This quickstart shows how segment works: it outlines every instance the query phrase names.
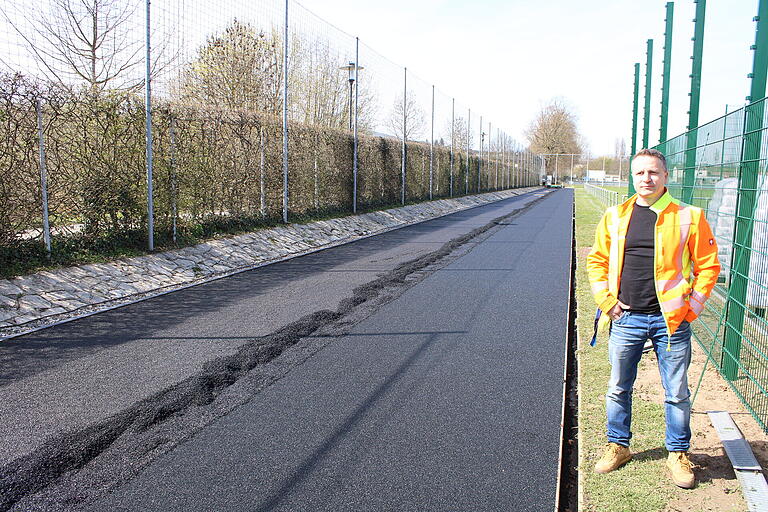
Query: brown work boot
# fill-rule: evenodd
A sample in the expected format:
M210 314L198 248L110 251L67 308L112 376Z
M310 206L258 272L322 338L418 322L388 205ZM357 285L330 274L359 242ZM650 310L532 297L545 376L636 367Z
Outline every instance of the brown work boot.
M617 469L631 459L632 455L629 448L615 443L608 443L608 444L602 457L595 466L595 473L608 473Z
M691 463L687 453L680 451L670 452L666 463L671 473L671 477L674 483L679 487L687 489L693 488L695 484L695 476L691 466Z

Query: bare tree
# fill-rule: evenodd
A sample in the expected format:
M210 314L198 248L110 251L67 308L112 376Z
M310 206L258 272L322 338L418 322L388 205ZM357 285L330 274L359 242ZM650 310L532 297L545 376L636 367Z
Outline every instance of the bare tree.
M416 140L422 138L426 124L424 111L412 95L408 94L406 99L404 112L403 98L402 94L395 100L389 120L389 126L392 130L399 138L407 140ZM405 134L404 131L404 116L405 118Z
M271 33L258 32L249 24L234 20L222 33L209 36L206 42L198 51L198 56L183 73L176 94L186 102L197 106L216 109L255 110L278 115L282 107L281 89L282 75L281 43L275 30Z
M143 63L143 39L132 28L132 21L140 16L138 0L50 0L35 3L12 12L10 3L7 7L0 7L0 11L8 24L21 36L43 73L63 85L70 85L82 79L93 90L105 88L130 89L143 86L143 74L133 72L135 68ZM153 65L156 70L158 58Z
M559 99L553 99L543 107L529 126L525 133L529 143L531 151L541 154L564 154L581 153L575 115L564 101ZM555 157L546 157L547 168L554 164Z
M617 159L621 159L626 158L627 154L626 142L624 138L615 138L615 146L614 155Z
M470 147L473 142L472 132L468 132L466 119L460 116L454 118L453 123L454 151L465 151L467 147L469 141ZM451 123L449 119L446 125L445 132L449 139L451 132Z
M347 71L339 69L341 64L345 64L331 48L328 43L321 40L308 41L296 38L292 43L292 60L289 76L291 95L291 110L296 120L306 124L342 129L348 126L350 115L354 115L354 109L350 114L350 93ZM357 88L358 100L357 110L358 116L358 129L365 130L371 126L374 100L369 85L372 81L369 70L359 70L357 82L353 86Z
M616 169L619 175L619 179L621 180L623 175L628 167L628 163L625 164L624 161L627 157L627 151L626 142L624 138L615 138L615 149L614 153L615 161L618 164Z

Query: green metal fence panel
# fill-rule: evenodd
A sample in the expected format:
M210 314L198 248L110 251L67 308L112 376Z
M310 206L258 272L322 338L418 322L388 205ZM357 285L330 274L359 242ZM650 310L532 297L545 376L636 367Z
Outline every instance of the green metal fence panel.
M645 86L644 107L643 129L642 136L642 148L649 148L649 132L650 114L651 92L652 73L653 51L653 39L647 39L646 64Z
M662 85L661 113L660 118L660 142L664 142L667 138L668 113L671 63L672 35L673 26L674 2L667 2L666 6L665 29L664 35L665 39L663 50L664 59L663 62Z
M638 121L639 99L639 88L640 78L639 74L640 70L640 63L634 63L634 89L633 112L631 146L631 155L634 156L637 150ZM635 192L633 181L628 178L628 194L634 194ZM630 172L630 177L631 175L631 169Z
M768 119L765 98L661 143L655 147L666 154L669 171L668 189L672 195L682 200L688 194L689 203L702 208L715 236L722 268L720 277L705 310L693 327L694 337L763 429L768 433L768 322L766 318L768 307L768 168ZM690 158L690 152L695 152L695 159Z

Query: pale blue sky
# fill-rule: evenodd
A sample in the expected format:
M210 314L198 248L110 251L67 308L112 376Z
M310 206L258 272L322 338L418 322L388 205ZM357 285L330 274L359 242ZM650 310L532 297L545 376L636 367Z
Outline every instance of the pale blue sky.
M654 38L654 52L650 140L654 145L658 140L665 0L523 0L495 1L388 0L384 2L341 0L299 0L300 4L382 54L477 111L487 113L512 136L524 141L523 132L543 103L554 97L564 98L578 114L579 127L594 154L612 154L616 137L625 137L629 146L632 106L633 64L641 61L641 107L643 93L646 39ZM755 22L758 0L710 0L707 5L700 118L701 123L723 115L726 105L743 105L750 86L746 74L751 72ZM695 5L692 0L675 1L671 82L669 136L683 132L687 123L688 98Z

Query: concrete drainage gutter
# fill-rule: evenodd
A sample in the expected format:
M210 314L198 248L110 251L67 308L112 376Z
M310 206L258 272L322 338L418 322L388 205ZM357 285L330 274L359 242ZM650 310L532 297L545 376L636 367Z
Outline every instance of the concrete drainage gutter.
M0 341L85 316L256 268L264 265L321 250L471 208L538 190L542 187L530 187L451 199L446 199L364 214L302 224L290 224L224 239L210 241L191 247L110 262L57 269L0 281Z

